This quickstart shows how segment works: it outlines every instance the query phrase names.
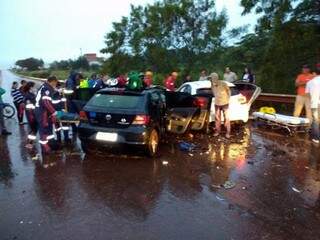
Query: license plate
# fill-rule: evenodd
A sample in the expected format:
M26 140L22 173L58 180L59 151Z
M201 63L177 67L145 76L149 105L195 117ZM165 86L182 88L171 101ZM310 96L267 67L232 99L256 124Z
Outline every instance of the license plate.
M111 142L116 142L118 138L118 134L116 133L110 133L98 132L96 136L96 140L99 140Z

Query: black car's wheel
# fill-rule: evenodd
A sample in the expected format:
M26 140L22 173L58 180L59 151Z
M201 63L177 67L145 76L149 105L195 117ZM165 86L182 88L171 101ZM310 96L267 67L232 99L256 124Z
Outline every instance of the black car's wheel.
M152 129L149 136L148 142L146 148L147 148L146 151L149 157L155 157L158 151L160 139L158 131L156 129Z
M3 113L4 117L8 118L12 118L14 116L15 112L15 108L12 106L8 104L5 104L3 108Z

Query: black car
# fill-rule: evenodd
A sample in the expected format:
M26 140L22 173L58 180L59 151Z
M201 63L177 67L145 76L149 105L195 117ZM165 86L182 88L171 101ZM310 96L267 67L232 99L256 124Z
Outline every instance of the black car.
M104 146L111 146L121 144L139 146L143 148L149 156L153 156L157 153L159 145L161 139L167 131L178 133L184 133L188 128L199 129L204 127L209 111L203 109L203 107L209 110L208 103L204 106L202 101L203 97L193 96L183 93L168 92L161 88L152 88L139 91L132 91L124 89L114 88L109 89L107 88L97 92L87 103L80 113L79 136L83 151L88 152L92 143Z

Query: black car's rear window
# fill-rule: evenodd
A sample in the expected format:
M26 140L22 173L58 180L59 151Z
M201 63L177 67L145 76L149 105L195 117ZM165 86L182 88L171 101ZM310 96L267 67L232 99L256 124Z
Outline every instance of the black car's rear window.
M141 95L124 95L102 94L98 93L93 96L87 104L89 106L95 107L99 107L111 109L142 109L144 105L143 103L145 98Z

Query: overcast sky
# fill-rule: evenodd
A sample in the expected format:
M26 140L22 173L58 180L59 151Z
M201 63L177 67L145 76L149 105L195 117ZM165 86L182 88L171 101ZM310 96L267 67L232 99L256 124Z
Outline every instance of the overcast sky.
M130 9L130 4L139 5L143 5L154 2L153 0L118 0L114 1L100 0L0 0L0 68L11 66L18 59L30 57L42 58L45 62L49 62L62 59L75 58L80 55L80 47L83 53L95 52L98 53L104 46L104 36L106 32L111 30L111 22L120 20L122 16L128 16ZM240 0L216 0L217 8L219 11L226 7L229 18L229 28L249 24L254 25L255 21L255 17L251 15L243 17L241 15L242 8L239 5Z

